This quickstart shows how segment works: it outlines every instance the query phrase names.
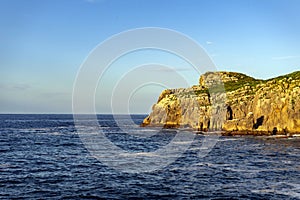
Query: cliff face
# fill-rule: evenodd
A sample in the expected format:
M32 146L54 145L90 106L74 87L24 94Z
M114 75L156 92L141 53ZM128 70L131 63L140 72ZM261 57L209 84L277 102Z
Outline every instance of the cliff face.
M144 119L142 126L162 126L169 128L189 127L200 131L221 130L229 132L245 132L270 134L283 133L287 134L300 133L300 71L283 76L267 80L258 80L240 73L228 72L209 72L201 76L199 80L199 85L184 89L172 89L164 90L159 97L157 103L153 105L152 111L148 117Z

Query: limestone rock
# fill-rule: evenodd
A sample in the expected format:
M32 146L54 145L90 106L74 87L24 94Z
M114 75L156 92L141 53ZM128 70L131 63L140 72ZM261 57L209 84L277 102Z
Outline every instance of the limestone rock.
M199 84L190 88L180 89L172 89L164 90L159 97L157 103L153 105L152 111L148 117L144 119L142 126L162 126L168 128L189 127L201 131L217 130L232 131L248 131L259 134L263 132L271 134L275 134L300 133L300 71L268 80L258 80L240 73L232 72L209 72L202 75L199 80Z

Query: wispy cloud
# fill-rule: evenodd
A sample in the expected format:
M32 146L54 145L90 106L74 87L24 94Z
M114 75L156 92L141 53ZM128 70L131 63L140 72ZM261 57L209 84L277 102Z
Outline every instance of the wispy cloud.
M291 59L300 58L300 56L294 56L290 55L288 56L282 56L272 57L273 60L286 60Z
M67 97L71 95L71 93L67 92L62 92L56 91L58 92L46 92L40 93L41 98L42 97L49 98L62 98Z
M207 46L208 45L212 45L214 43L210 41L206 41Z
M14 90L23 91L31 88L32 87L28 84L20 83L15 83L11 84L0 84L0 89L10 90Z

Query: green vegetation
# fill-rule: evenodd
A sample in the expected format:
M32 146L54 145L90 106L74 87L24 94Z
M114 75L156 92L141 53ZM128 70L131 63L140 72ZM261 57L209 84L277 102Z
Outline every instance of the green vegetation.
M300 71L298 71L285 75L269 79L266 81L270 81L274 80L276 81L281 80L287 78L285 79L291 78L292 80L299 79L300 79Z
M208 93L208 89L204 88L206 89L195 90L187 92L182 92L177 96L183 97L183 96L187 97L194 96L194 95L198 96L205 93L207 94Z
M225 88L223 84L219 84L214 86L210 88L209 89L209 93L216 93L225 92Z
M194 94L197 95L203 94L204 93L208 93L208 89L204 89L200 90L194 90Z
M255 79L244 74L235 72L219 72L224 82L218 85L215 85L210 88L209 91L213 93L222 92L223 92L225 88L226 93L227 92L234 91L245 86L255 87L257 85L264 82L265 81L261 80ZM209 75L214 72L209 72L203 75L204 77Z
M224 85L216 85L210 88L209 91L212 93L223 92L225 88L226 93L227 92L229 92L237 90L243 87L248 86L252 88L256 87L257 85L266 82L262 80L259 80L249 77L246 76L236 81L229 81L224 83Z
M237 81L232 81L224 83L225 90L228 92L230 91L234 91L245 86L256 87L256 85L257 85L264 82L265 81L255 79L251 77L246 76L242 78Z
M224 74L223 75L228 77L230 79L223 83L211 86L210 88L203 88L203 86L200 90L199 88L186 92L180 92L182 93L176 95L178 95L178 97L183 97L187 98L195 96L199 96L202 94L220 93L226 91L226 92L230 92L235 91L241 88L245 88L245 91L247 91L246 95L250 95L255 94L257 85L266 83L271 81L275 84L279 82L280 80L285 79L295 80L296 79L300 79L300 71L298 71L289 74L270 79L266 80L262 80L253 78L241 73L229 72L219 72ZM207 75L213 72L209 72L205 74ZM171 100L178 100L173 98L172 98ZM265 99L265 96L260 97Z

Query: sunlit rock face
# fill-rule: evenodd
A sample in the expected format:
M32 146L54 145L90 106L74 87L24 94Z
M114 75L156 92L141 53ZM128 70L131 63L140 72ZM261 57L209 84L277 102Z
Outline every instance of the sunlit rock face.
M151 114L143 120L142 126L161 126L167 128L191 128L200 131L211 131L220 130L229 132L234 131L246 131L259 134L263 133L268 134L285 134L300 133L300 72L296 72L283 76L267 80L258 80L240 73L230 72L209 72L202 75L199 80L199 84L189 88L171 89L164 90L159 97L157 103L153 105Z

